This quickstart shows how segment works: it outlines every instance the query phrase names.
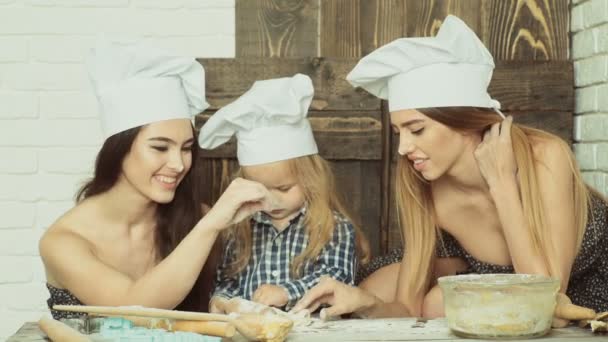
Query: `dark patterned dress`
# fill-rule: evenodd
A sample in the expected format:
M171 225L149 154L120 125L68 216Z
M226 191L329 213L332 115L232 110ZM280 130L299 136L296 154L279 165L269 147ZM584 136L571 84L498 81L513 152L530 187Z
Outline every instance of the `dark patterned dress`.
M573 303L594 309L598 312L608 311L608 204L600 198L593 195L591 203L590 214L579 252L574 261L571 272L568 287L567 294ZM492 273L514 273L514 268L510 265L506 266L487 263L476 259L465 250L454 237L442 230L443 245L438 242L436 254L440 257L461 257L468 265L467 273L485 274ZM389 264L402 262L403 249L395 249L386 255L375 258L358 272L358 280L362 280L380 268Z
M88 316L84 313L52 310L53 305L83 305L71 292L65 289L60 289L53 286L47 283L46 285L51 297L47 301L48 306L54 319L58 320L62 319L77 318L82 318Z

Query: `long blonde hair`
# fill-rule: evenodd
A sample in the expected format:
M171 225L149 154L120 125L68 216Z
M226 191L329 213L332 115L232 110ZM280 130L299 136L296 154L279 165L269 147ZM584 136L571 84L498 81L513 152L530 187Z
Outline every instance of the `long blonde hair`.
M561 278L561 272L555 262L553 247L540 194L537 177L536 164L532 148L532 141L542 139L559 141L568 158L573 177L573 191L575 228L577 236L576 249L580 248L588 217L588 210L591 198L589 189L584 183L573 154L567 143L556 136L547 132L513 123L511 134L514 153L518 169L518 179L524 215L527 219L531 238L537 251L543 258L552 276ZM406 290L410 298L417 298L430 286L433 261L435 257L436 238L439 236L430 184L420 176L405 158L399 158L396 175L395 189L399 219L405 242L405 254ZM422 108L419 111L434 120L455 130L471 134L481 134L493 124L502 120L492 109L469 107Z
M299 277L302 267L305 263L315 259L332 238L336 222L333 211L340 213L343 217L351 222L355 228L356 251L359 262L364 264L369 260L370 254L369 244L358 224L354 223L337 193L332 171L327 161L316 154L295 158L288 160L290 172L293 174L303 191L307 207L304 219L304 226L309 236L309 241L304 251L293 260L290 268L292 276ZM235 250L236 260L230 265L228 274L233 275L243 270L249 262L252 250L251 220L245 220L226 231L225 239L233 239L235 243ZM243 175L239 169L236 176Z

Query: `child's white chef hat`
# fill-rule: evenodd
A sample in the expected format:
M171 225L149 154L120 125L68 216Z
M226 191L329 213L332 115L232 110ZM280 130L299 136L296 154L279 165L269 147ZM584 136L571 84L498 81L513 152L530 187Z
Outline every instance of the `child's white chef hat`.
M109 41L101 36L87 61L87 67L94 91L99 103L103 133L106 139L115 134L139 126L159 121L184 118L191 119L209 106L205 100L205 80L204 69L194 58L177 56L151 47L142 42L128 42Z
M307 76L302 74L297 74L292 77L256 81L248 91L236 100L222 108L212 115L199 132L199 144L201 148L212 149L226 142L235 134L237 139L237 157L240 165L256 165L274 162L318 153L317 147L311 127L306 117L314 94L314 90L311 79Z
M411 38L398 39L377 49L361 59L352 71L348 74L347 79L353 86L363 88L371 94L388 101L390 111L409 109L437 107L464 106L482 107L500 109L500 103L490 97L487 91L492 75L494 64L492 56L473 31L459 18L449 15L443 23L435 37Z

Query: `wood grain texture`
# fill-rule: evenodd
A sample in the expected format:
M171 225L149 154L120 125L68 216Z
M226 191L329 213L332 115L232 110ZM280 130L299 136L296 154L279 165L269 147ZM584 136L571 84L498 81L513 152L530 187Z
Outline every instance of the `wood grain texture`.
M361 57L360 24L360 2L366 0L332 0L330 1L321 1L321 25L320 30L321 36L320 44L321 50L320 52L322 57Z
M319 154L324 158L330 160L380 160L382 156L381 128L382 124L379 112L356 112L310 111L309 118L319 150ZM201 150L201 156L208 158L236 158L236 139L232 138L228 143L224 144L213 150ZM211 115L203 114L198 116L196 126L201 127ZM281 137L277 137L277 143L281 143ZM287 135L284 139L290 139Z
M344 78L356 63L357 59L336 59L329 61L324 58L295 58L291 59L257 58L220 59L203 59L199 60L206 69L206 97L211 106L209 110L213 111L233 101L249 89L256 80L283 77L290 77L297 73L305 74L311 77L315 91L315 95L311 108L317 110L377 110L380 105L380 100L360 89L354 89Z
M236 27L236 57L305 57L318 55L318 0L237 0L235 5Z
M480 38L492 54L495 60L519 60L523 61L540 60L567 60L569 42L568 29L569 17L568 0L426 0L405 0L406 36L411 37L426 36L435 36L445 17L449 14L455 15L462 19Z
M388 204L389 219L388 220L387 237L388 241L386 249L388 251L398 248L403 248L404 245L402 229L399 223L395 192L396 191L394 183L395 182L396 166L396 154L395 152L391 158L389 170L390 177L393 185L390 189L389 192L391 200ZM393 137L392 141L398 141L398 138ZM397 146L397 144L393 142L393 146Z
M506 113L514 116L514 122L524 125L539 129L541 129L556 135L565 141L569 144L572 144L573 140L573 112L544 112L540 111L536 112L532 111L533 112L508 112Z
M480 22L480 11L482 7L482 0L405 0L405 13L407 25L406 34L407 37L424 37L435 36L445 17L449 14L455 15L461 19L475 32L479 35L482 26Z
M391 173L392 164L392 160L391 156L398 150L392 144L393 133L390 121L390 115L387 101L382 101L381 111L382 115L382 145L381 182L380 217L379 238L380 250L385 253L389 251L390 243L390 226L397 224L391 222L391 206L394 207L395 203L395 197L393 192L395 180Z
M321 1L321 24L320 31L321 55L325 57L350 58L353 63L348 62L342 67L336 65L327 70L341 70L345 73L326 73L328 80L337 80L339 85L361 56L402 35L402 11L393 17L392 7L398 5L398 1L368 0L333 0L331 1ZM350 144L346 149L340 147L343 151L332 156L323 153L327 144L323 142L323 136L315 135L322 154L334 160L333 164L335 169L339 192L348 200L347 206L354 210L355 220L361 223L375 255L384 250L379 232L383 230L382 221L382 184L381 171L383 162L379 160L371 160L363 161L360 153L355 154L359 160L343 160L345 156L353 156L353 151L367 152L371 146L378 154L378 159L382 158L382 132L383 122L380 118L375 126L377 130L378 137L363 144ZM379 113L380 101L361 98L365 92L360 89L354 89L355 93L349 93L345 96L328 96L320 102L327 102L327 108L343 108L347 110L367 109ZM336 142L330 146L337 151L337 146L349 141L339 141L330 135L326 136ZM345 106L335 106L340 99L346 99ZM325 87L332 94L338 94L330 87Z
M405 4L403 0L332 0L321 2L321 24L320 29L321 57L361 57L371 52L381 46L390 42L395 39L404 37L406 33L405 26L404 8Z
M359 2L360 25L361 31L360 33L361 55L364 56L376 49L396 39L404 37L406 33L405 1L401 0L365 0Z
M568 32L569 24L569 0L484 0L482 12L482 39L493 55L496 60L568 60L569 40Z
M211 106L211 111L233 101L249 89L255 80L276 77L284 77L299 73L307 74L312 78L315 89L315 97L311 107L315 110L339 111L364 110L380 110L380 100L359 88L353 88L345 79L346 74L352 69L359 59L353 58L303 58L285 59L263 58L239 58L235 59L199 59L206 69L206 97ZM568 61L501 61L496 63L496 67L489 89L490 94L500 101L504 110L527 111L572 111L574 104L573 73L572 63Z
M501 61L496 63L496 68L488 90L491 95L501 103L503 109L509 111L574 111L574 80L572 63L568 61L535 62L531 61Z
M379 227L381 210L381 195L382 191L381 184L381 174L380 161L338 160L330 161L336 180L336 186L345 206L350 212L354 222L360 226L369 242L373 255L378 255L382 251L380 241Z

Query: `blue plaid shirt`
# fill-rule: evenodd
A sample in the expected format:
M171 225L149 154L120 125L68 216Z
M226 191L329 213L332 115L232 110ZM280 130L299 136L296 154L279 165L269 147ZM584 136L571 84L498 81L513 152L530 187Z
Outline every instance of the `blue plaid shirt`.
M293 278L290 274L290 266L294 258L302 253L308 244L309 237L303 225L306 211L304 207L297 216L289 222L289 226L280 232L276 230L267 214L260 212L255 214L251 219L252 231L252 253L248 265L239 273L230 278L226 273L228 267L235 258L234 251L234 241L230 240L226 243L222 259L217 271L216 286L213 295L226 298L239 297L251 300L254 293L260 285L267 284L282 286L288 293L288 302L285 309L289 310L307 291L319 282L321 276L326 275L347 284L354 285L356 266L355 231L353 225L340 214L333 212L336 223L332 238L315 260L307 262L302 266L301 278Z

